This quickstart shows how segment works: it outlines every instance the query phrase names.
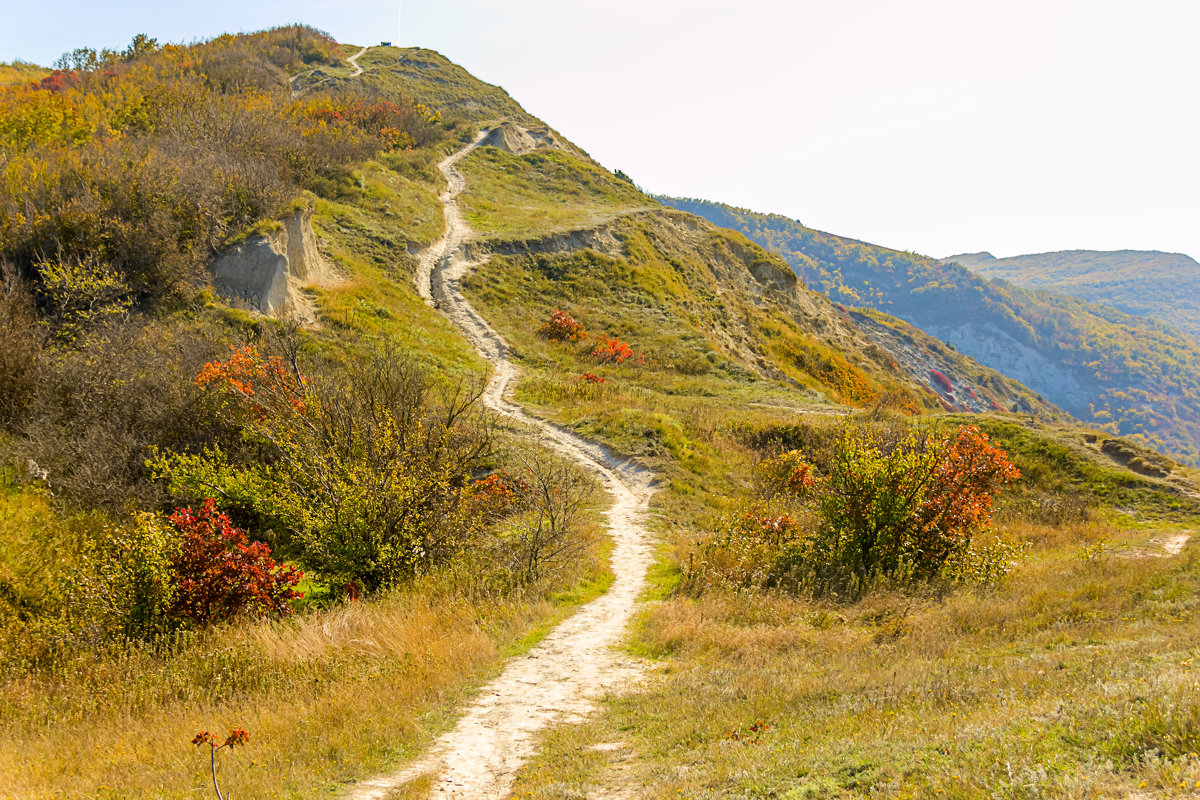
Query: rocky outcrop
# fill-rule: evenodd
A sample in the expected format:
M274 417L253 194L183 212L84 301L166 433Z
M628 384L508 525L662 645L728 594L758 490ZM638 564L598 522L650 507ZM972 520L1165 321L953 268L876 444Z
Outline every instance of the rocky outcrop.
M311 225L311 210L299 210L285 220L280 229L267 235L253 236L227 249L211 265L213 286L220 296L235 307L246 308L272 317L295 320L308 324L316 323L316 311L309 296L304 291L305 287L328 286L341 282L344 278L321 256Z
M511 122L505 122L491 130L481 143L482 146L496 147L516 155L523 155L542 147L547 147L567 151L571 150L552 130L544 126L526 128Z

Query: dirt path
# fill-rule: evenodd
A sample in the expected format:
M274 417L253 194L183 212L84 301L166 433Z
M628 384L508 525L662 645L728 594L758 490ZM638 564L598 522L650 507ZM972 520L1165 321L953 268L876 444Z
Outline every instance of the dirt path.
M355 68L355 72L351 73L348 77L357 77L363 74L363 68L358 65L357 60L370 49L370 46L363 46L359 52L352 56L346 58L346 61L350 63Z
M443 196L446 232L421 258L417 283L420 294L457 324L495 369L483 396L484 405L527 426L537 438L596 473L614 502L606 514L613 546L611 565L616 581L605 595L581 608L530 652L509 662L500 676L484 687L453 729L438 739L428 754L402 771L359 784L348 795L349 800L382 800L393 790L425 774L435 775L432 797L478 800L506 797L516 772L534 752L535 734L552 723L579 719L592 708L592 699L626 684L639 673L636 664L613 651L625 631L652 560L651 538L642 523L651 496L651 473L614 457L601 447L529 415L505 397L519 370L507 360L504 340L468 305L457 284L471 265L462 252L471 232L456 202L466 182L455 166L483 140L483 134L439 164L449 186Z
M302 92L296 89L296 83L299 79L307 77L313 74L317 68L312 68L301 72L294 75L290 76L288 80L292 98L296 99ZM349 63L354 67L355 71L346 77L357 77L363 74L363 68L358 65L357 60L372 47L364 45L358 53L345 59ZM314 87L307 87L311 89Z
M1122 551L1116 554L1120 557L1133 559L1154 558L1168 558L1180 555L1194 532L1189 529L1171 534L1166 534L1149 539L1146 547L1137 547Z

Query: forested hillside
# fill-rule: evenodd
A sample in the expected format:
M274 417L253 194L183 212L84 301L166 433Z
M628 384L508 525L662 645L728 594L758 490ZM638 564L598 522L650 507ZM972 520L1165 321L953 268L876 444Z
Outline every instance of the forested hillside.
M998 259L988 253L963 254L942 259L948 263L956 263L989 279L1002 279L1024 288L1043 289L1116 308L1129 314L1157 320L1200 340L1200 264L1187 255L1154 251L1096 251L1074 250L1016 256Z
M1160 323L1062 295L1025 290L1010 284L990 282L963 268L909 252L896 251L807 228L797 221L702 201L663 198L665 202L740 232L785 258L807 285L846 305L876 309L908 321L987 366L1022 382L1080 419L1123 435L1130 435L1194 463L1200 456L1200 347L1193 340Z

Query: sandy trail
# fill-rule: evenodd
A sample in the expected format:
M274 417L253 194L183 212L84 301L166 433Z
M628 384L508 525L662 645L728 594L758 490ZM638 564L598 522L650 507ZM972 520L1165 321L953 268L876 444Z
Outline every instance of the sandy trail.
M296 89L296 82L300 79L311 75L316 71L316 67L301 72L294 75L290 76L288 80L292 98L296 99L302 92ZM358 53L345 59L349 63L355 68L355 71L346 77L357 77L363 74L363 69L358 65L357 60L372 47L364 45Z
M357 77L363 74L363 68L358 65L357 60L370 49L370 46L363 46L359 52L352 56L345 58L355 68L355 72L351 73L348 77Z
M425 774L436 775L431 797L477 800L507 797L517 770L534 752L535 734L552 723L576 720L593 708L592 699L626 684L639 673L636 664L612 650L624 634L653 556L650 536L642 525L652 490L650 472L618 459L599 446L527 414L505 397L519 370L506 358L506 343L465 300L457 283L471 266L462 252L471 232L456 202L466 183L455 165L481 143L484 134L438 164L449 186L442 196L446 232L421 256L417 282L419 293L460 327L495 370L481 400L489 408L527 426L538 439L596 473L613 501L606 514L613 548L610 564L616 579L607 594L581 608L526 655L509 661L501 675L485 686L452 730L440 737L424 757L399 772L359 784L348 795L349 800L382 800L393 790Z

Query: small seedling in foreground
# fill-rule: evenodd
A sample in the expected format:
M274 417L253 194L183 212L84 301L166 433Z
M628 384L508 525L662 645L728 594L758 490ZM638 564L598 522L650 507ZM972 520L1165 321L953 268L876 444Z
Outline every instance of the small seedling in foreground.
M217 779L215 761L217 751L227 747L231 749L238 745L245 745L248 741L248 734L243 728L232 728L222 744L217 744L218 739L206 731L199 732L193 739L192 743L197 746L207 743L210 747L210 764L214 789L219 800L231 800L231 794L222 795Z

